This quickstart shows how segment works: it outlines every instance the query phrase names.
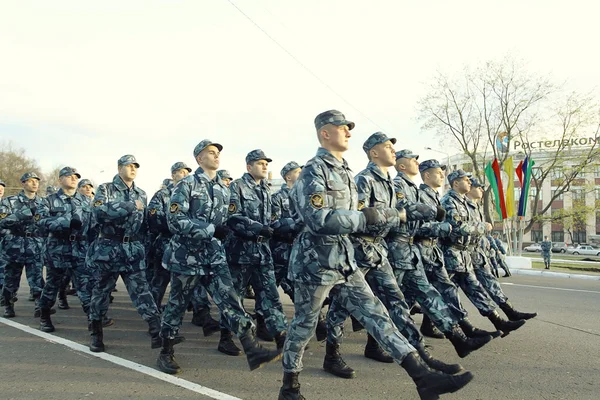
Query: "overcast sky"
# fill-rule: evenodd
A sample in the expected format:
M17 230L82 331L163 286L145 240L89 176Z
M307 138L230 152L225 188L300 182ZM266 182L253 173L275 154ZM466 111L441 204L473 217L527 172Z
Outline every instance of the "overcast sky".
M436 70L450 72L509 54L523 59L530 70L550 74L584 92L600 86L600 56L597 49L599 5L590 1L406 1L236 0L235 4L306 67L299 64L226 0L160 1L67 1L37 2L20 0L0 2L0 138L24 149L48 171L57 166L72 165L97 183L112 180L119 156L134 153L141 165L138 184L152 195L175 161L184 161L194 168L192 150L205 137L224 145L221 164L237 177L245 171L244 157L251 149L262 148L272 159L274 178L290 159L303 163L314 155L317 145L312 119L320 112L335 107L356 123L347 159L356 173L367 164L361 143L378 129L399 140L395 149L409 148L427 158L445 159L445 155L424 150L426 146L440 149L439 141L429 132L421 132L414 109Z

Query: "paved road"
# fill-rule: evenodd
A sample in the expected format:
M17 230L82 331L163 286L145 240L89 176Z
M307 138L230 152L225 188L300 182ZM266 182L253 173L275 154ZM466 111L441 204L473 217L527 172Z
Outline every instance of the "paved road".
M216 351L218 336L203 338L199 329L189 323L191 316L187 316L182 332L189 340L177 346L177 358L184 370L179 376L180 382L163 381L142 372L147 370L159 377L166 376L155 372L154 367L158 350L150 349L145 325L131 306L124 288L120 285L110 312L118 323L104 331L108 354L118 365L78 349L77 345L57 344L5 324L5 319L0 320L0 399L181 399L238 398L252 400L275 399L281 382L281 365L275 363L253 372L248 371L244 357L228 357ZM431 339L432 353L443 360L461 363L476 374L474 381L463 391L443 398L455 399L599 399L600 392L600 282L538 277L517 276L503 280L505 290L515 305L527 311L536 310L541 315L504 339L497 339L478 352L460 361L446 341ZM339 379L326 374L321 367L325 347L313 339L304 359L305 369L301 376L303 392L308 399L418 399L414 386L404 371L395 364L380 364L364 358L362 352L366 337L364 332L353 333L347 328L348 334L343 347L346 361L357 370L357 378L353 380ZM88 338L85 318L75 297L70 297L72 309L55 313L56 337L86 345ZM38 323L32 317L33 303L27 301L27 290L22 290L16 306L17 318L10 320L37 331ZM491 324L477 314L471 305L467 304L473 322L482 327L491 328ZM204 395L206 388L210 388L227 395ZM287 301L284 309L290 316L294 310ZM127 360L135 362L126 368ZM184 388L173 383L190 386Z

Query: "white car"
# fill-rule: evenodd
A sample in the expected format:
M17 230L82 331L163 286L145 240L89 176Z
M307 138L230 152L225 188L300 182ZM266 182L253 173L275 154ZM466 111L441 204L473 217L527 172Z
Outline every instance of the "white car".
M525 247L522 249L528 252L541 252L542 250L541 246L539 243L535 243Z
M579 245L576 247L571 247L567 248L566 253L576 255L587 255L600 256L600 248L597 248L590 245Z

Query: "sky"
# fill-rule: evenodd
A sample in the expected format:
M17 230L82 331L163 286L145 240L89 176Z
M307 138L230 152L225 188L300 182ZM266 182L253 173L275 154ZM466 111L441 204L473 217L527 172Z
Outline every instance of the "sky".
M600 6L591 1L399 1L257 0L42 2L22 0L0 2L0 140L22 148L39 163L43 171L70 164L96 183L110 181L117 171L117 159L125 154L134 154L141 165L136 183L151 194L156 190L174 162L183 161L196 168L192 153L195 144L206 138L222 144L221 166L238 178L245 170L245 154L259 147L274 161L269 165L276 179L282 166L292 159L302 164L313 156L318 146L313 121L318 112L337 108L356 124L346 158L356 174L367 165L362 143L376 130L398 139L396 150L408 148L421 155L421 160L432 158L445 159L454 149L442 146L433 132L423 131L416 118L416 102L425 95L436 71L450 73L510 54L523 60L532 73L548 74L582 92L600 88L600 56L597 51L597 17Z

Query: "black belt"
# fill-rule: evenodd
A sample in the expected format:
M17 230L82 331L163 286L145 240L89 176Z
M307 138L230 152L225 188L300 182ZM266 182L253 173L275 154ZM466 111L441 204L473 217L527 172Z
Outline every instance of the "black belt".
M395 242L407 243L407 244L411 245L414 243L414 239L412 236L396 235L388 235L388 239Z
M234 236L241 240L258 243L262 243L267 242L270 238L271 237L261 236L260 235L254 238L245 237L236 233L234 233Z
M63 240L74 241L80 241L85 240L85 237L81 235L64 233L49 233L48 237L50 238L54 238Z
M143 240L143 236L136 234L132 235L118 234L111 234L99 233L98 237L120 242L125 243L134 242Z
M416 237L415 242L425 246L432 246L436 244L436 239L428 238L417 238Z
M468 250L468 246L459 244L451 244L451 248L452 247L458 250L463 251Z
M383 242L385 238L377 236L376 237L365 235L357 235L356 237L360 238L370 243L379 244Z
M25 232L15 231L11 231L11 233L12 235L26 238L40 238L45 237L37 233L33 232Z

